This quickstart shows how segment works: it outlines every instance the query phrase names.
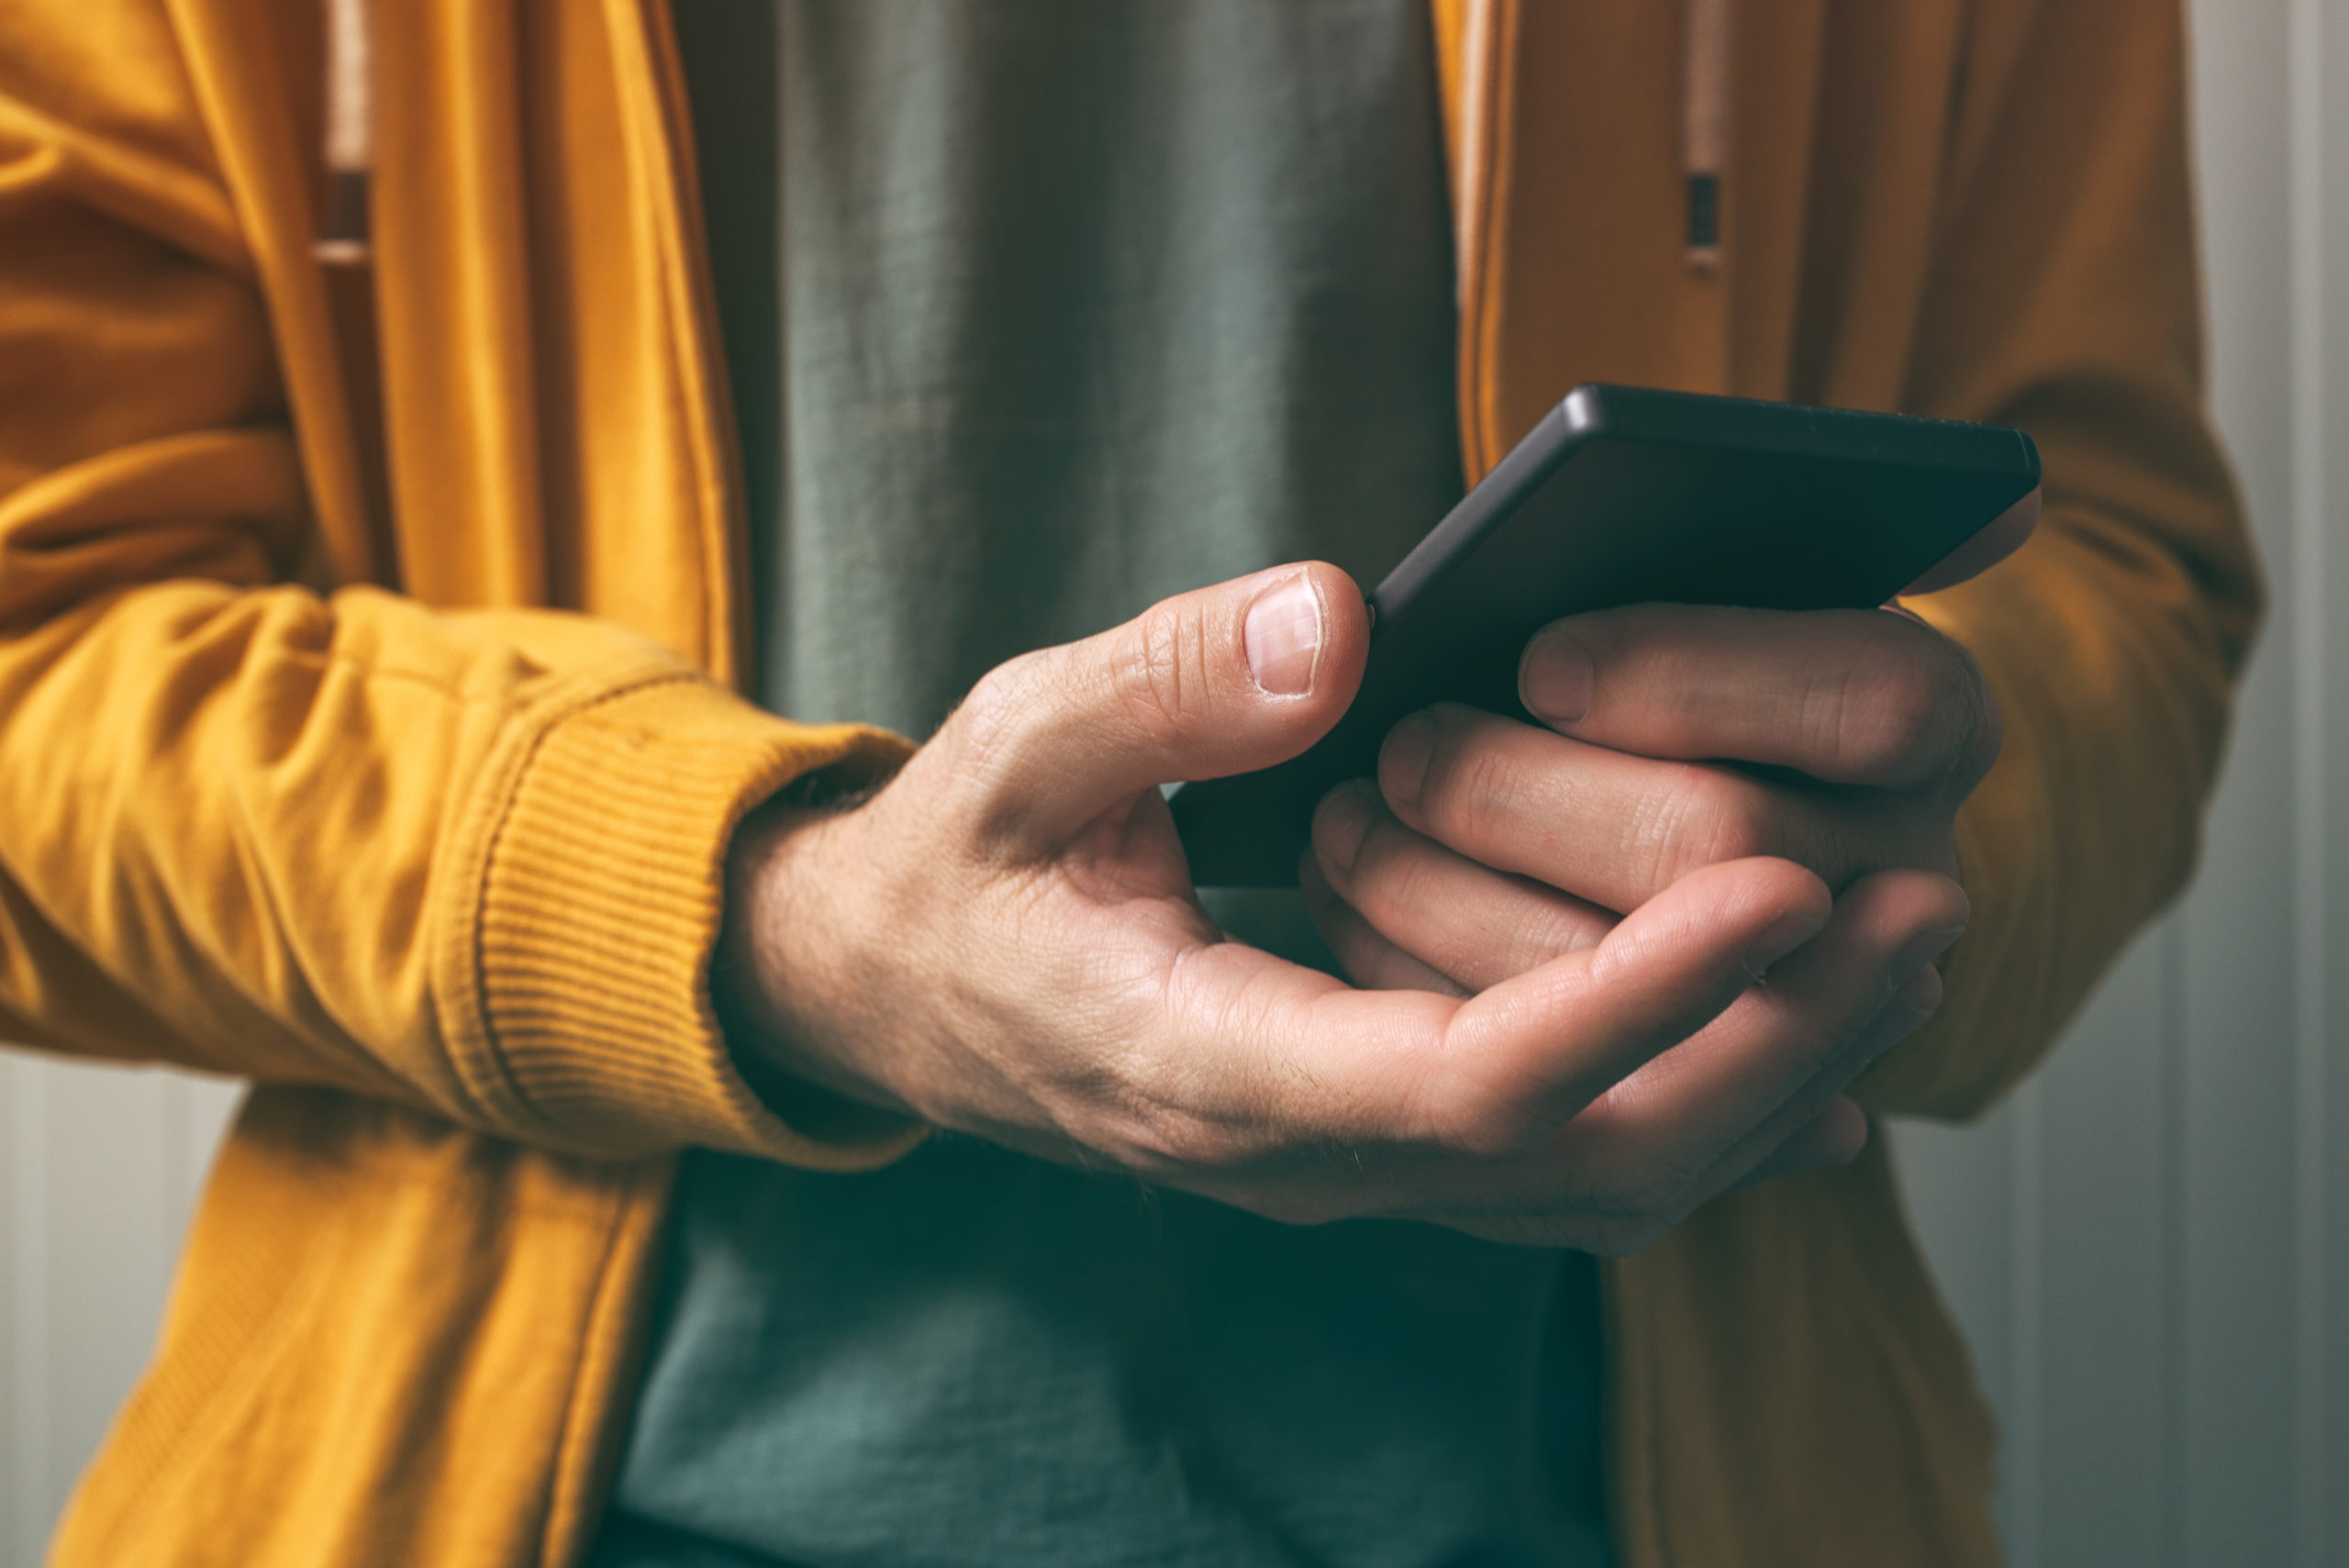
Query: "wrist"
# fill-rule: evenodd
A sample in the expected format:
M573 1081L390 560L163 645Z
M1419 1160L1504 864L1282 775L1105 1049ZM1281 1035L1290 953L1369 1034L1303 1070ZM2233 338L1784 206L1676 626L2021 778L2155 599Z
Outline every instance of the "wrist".
M865 1073L839 1047L839 1029L823 1022L846 1011L825 1003L843 965L818 949L836 945L842 931L821 842L845 812L841 806L814 806L781 798L750 814L736 829L726 861L724 916L709 976L712 1006L738 1073L780 1119L819 1137L864 1137L909 1115L902 1102Z

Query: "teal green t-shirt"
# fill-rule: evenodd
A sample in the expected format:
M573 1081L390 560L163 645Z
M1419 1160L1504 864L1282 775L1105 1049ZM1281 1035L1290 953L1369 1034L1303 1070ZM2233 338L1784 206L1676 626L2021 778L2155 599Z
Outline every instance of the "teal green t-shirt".
M930 732L984 671L1018 652L1098 631L1167 595L1285 561L1319 556L1373 584L1459 495L1450 230L1427 0L677 0L751 494L764 701L782 713ZM1587 1257L1489 1244L1426 1225L1362 1222L1295 1229L1116 1176L1067 1170L972 1140L941 1137L883 1173L824 1176L711 1153L687 1158L643 1382L595 1565L1584 1565L1602 1562L1596 1284ZM1293 896L1218 913L1246 939L1323 960Z

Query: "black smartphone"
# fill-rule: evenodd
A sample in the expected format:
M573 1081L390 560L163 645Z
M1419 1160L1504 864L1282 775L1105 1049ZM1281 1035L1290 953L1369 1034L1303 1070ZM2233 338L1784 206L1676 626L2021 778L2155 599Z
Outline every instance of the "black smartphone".
M1577 387L1454 507L1369 596L1374 622L1365 675L1349 711L1322 740L1294 760L1255 773L1183 784L1170 801L1198 886L1294 886L1318 799L1341 780L1371 774L1386 731L1407 714L1446 699L1522 717L1515 679L1522 647L1539 627L1565 615L1647 601L1811 610L1883 605L1987 528L2036 497L2041 462L2030 436L2009 428L1592 384Z

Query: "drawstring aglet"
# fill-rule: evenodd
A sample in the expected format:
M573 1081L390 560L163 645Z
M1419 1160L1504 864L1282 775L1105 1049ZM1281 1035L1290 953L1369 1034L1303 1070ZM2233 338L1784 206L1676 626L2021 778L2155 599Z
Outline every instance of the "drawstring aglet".
M1731 0L1684 0L1683 152L1687 198L1686 261L1695 272L1710 274L1720 261L1720 181L1727 135L1730 51Z

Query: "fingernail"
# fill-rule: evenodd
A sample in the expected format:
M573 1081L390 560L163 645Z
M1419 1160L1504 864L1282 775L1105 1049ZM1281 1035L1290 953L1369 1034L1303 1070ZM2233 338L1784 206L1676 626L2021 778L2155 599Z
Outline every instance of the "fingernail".
M1311 691L1324 635L1322 603L1308 573L1300 572L1264 590L1246 610L1243 625L1245 651L1252 677L1262 691L1274 695L1299 695Z
M1350 873L1373 821L1368 785L1360 780L1337 785L1323 800L1313 824L1313 844L1326 864L1343 873Z
M1894 958L1888 975L1889 985L1896 990L1952 945L1963 935L1965 928L1960 926L1925 929L1913 936Z
M1421 793L1431 757L1435 730L1434 719L1424 714L1413 714L1397 724L1387 736L1381 751L1378 767L1378 784L1387 801L1399 808L1415 805Z
M1742 961L1743 968L1757 981L1765 978L1769 968L1801 946L1823 929L1825 922L1821 917L1798 912L1790 912L1778 917L1757 937L1749 948Z
M1527 709L1537 717L1560 723L1579 719L1588 712L1595 681L1595 663L1588 651L1567 633L1553 631L1537 637L1527 649L1520 671L1520 695Z

